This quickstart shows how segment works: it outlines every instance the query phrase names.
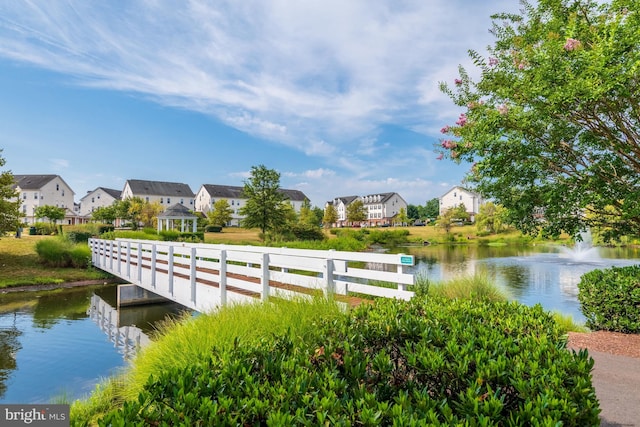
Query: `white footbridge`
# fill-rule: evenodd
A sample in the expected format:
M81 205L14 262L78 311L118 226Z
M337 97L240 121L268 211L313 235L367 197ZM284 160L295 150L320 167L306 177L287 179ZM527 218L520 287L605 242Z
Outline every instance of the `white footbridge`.
M99 239L89 239L93 265L118 277L144 291L143 295L150 293L178 303L188 308L201 312L208 312L230 303L240 303L258 299L267 300L272 297L283 298L312 295L318 292L335 295L336 299L353 304L362 299L381 297L409 299L414 295L410 287L415 284L415 276L408 271L414 264L414 257L410 255L326 250L309 250L252 246L189 243L126 239L107 240Z

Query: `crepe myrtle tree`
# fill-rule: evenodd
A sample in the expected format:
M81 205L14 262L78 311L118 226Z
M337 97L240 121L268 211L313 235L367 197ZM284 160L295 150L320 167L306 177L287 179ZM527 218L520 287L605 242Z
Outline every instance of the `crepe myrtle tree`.
M640 29L640 11L637 0L616 0L606 3L584 0L538 0L535 5L523 2L520 14L494 14L492 32L495 40L486 57L475 51L469 51L478 73L459 67L459 75L439 86L463 110L455 123L444 126L441 131L445 136L438 145L440 156L459 162L466 161L472 163L466 182L476 190L506 208L509 222L526 232L557 235L563 231L575 236L588 227L606 231L605 239L628 234L640 235Z

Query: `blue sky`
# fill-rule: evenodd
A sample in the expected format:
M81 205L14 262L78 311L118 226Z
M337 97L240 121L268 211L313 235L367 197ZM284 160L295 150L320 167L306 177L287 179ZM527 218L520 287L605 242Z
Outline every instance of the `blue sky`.
M484 51L492 43L490 14L518 11L518 0L409 0L403 1L323 0L172 1L168 0L108 1L54 1L12 1L0 3L0 150L13 174L58 174L74 189L76 201L98 186L121 189L127 179L144 179L187 183L196 193L202 184L243 185L252 166L262 164L281 173L281 187L302 190L316 207L335 197L396 191L410 204L422 204L461 183L468 166L438 160L433 148L444 124L453 124L461 111L437 89L440 81L454 82L459 64L472 68L466 50Z

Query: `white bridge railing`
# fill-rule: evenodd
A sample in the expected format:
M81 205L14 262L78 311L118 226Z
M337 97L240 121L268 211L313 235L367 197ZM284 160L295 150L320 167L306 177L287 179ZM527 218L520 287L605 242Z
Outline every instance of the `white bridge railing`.
M297 249L245 246L186 243L125 239L108 240L89 239L93 265L138 286L197 311L206 312L231 302L243 302L260 298L266 301L270 296L287 297L298 295L307 295L319 290L327 294L335 294L338 299L377 297L409 299L414 295L406 286L414 284L414 275L407 272L407 267L414 266L414 257L409 255Z

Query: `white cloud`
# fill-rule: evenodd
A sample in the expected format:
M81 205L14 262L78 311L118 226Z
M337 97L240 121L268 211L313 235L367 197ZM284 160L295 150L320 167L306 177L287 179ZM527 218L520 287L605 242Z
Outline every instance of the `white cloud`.
M53 158L51 159L50 160L51 167L53 170L60 171L64 170L68 168L69 168L69 161L65 159L61 159Z

